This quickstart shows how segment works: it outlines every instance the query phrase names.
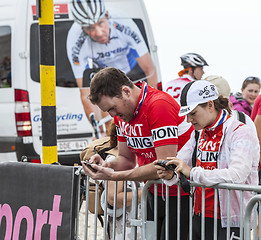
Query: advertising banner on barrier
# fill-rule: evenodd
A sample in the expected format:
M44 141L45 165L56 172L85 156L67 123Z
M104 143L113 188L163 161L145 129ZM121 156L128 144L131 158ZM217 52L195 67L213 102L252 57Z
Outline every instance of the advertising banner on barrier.
M76 198L78 189L78 177L75 173L75 168L69 166L49 165L13 162L11 163L0 163L0 239L15 239L38 240L43 239L58 240L69 240L74 239L75 227Z

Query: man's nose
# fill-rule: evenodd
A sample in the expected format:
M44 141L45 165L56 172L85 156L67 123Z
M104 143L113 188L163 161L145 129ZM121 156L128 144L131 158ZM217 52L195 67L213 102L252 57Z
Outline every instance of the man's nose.
M96 27L95 32L96 37L97 36L101 36L102 34L102 29L100 27Z

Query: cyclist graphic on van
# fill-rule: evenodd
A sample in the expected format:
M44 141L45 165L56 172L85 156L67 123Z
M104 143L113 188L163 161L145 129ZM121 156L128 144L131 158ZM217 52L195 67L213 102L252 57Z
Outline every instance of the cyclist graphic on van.
M127 74L131 80L147 79L148 84L156 88L158 83L157 78L156 69L153 63L145 41L139 29L134 21L126 16L122 17L118 17L109 13L106 8L102 0L72 0L70 5L73 18L75 22L69 31L67 39L67 53L78 87L80 87L81 98L85 112L88 118L92 112L96 112L96 119L99 118L97 110L88 99L89 91L89 83L84 82L83 75L85 69L101 68L109 66L117 68L121 70Z

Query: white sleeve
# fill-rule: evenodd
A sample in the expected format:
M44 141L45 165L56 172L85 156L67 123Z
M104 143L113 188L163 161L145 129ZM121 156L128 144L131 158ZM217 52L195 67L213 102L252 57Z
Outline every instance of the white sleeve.
M77 43L79 38L82 33L82 30L79 24L75 23L71 26L71 27L68 33L66 44L67 52L67 56L72 68L74 75L75 78L81 78L85 69L86 65L86 60L82 59L85 54L87 58L87 54L82 52L87 47L82 46L80 50L80 53L76 56L74 56L74 52L76 47L78 43Z
M166 186L171 186L178 183L179 179L179 178L178 174L174 174L172 179L168 180L165 180L163 179L164 184L168 185Z
M222 183L245 183L251 174L257 174L257 170L259 159L259 152L258 141L253 135L250 129L247 125L244 125L232 131L231 139L227 136L224 140L220 154L218 164L218 169L210 170L204 169L200 167L195 167L191 169L190 175L190 179L196 183L202 184L207 186L211 186L215 184ZM253 181L249 184L255 184Z

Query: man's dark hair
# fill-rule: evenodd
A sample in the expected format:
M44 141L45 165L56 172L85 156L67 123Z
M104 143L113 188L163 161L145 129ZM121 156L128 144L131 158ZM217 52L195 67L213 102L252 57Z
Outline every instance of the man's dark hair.
M90 87L90 93L88 97L93 104L97 104L99 103L102 96L115 97L121 98L122 94L122 86L127 86L131 88L135 87L134 86L133 82L127 77L125 73L118 69L110 67L108 67L101 70L97 73L94 76L91 80Z

